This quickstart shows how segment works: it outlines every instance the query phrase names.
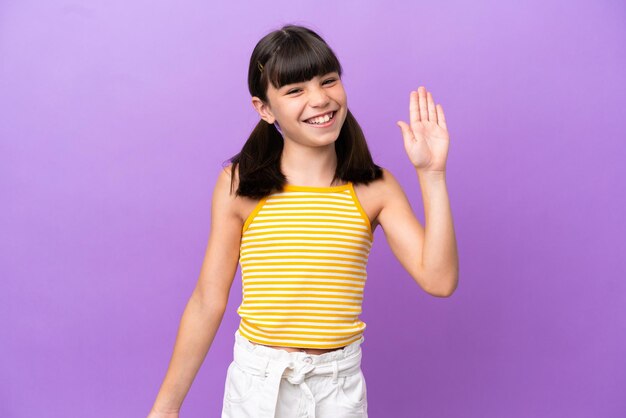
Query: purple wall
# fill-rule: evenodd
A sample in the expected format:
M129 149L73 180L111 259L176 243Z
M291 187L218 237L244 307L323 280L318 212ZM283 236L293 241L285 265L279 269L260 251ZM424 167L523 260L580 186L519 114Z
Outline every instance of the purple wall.
M429 2L270 2L211 3L203 1L45 1L5 0L0 3L0 320L0 417L139 417L147 415L166 370L181 315L198 276L210 228L210 198L222 162L239 151L257 119L246 86L248 59L256 42L268 31L290 22L308 25L326 38L343 63L350 107L364 129L376 162L392 171L403 186L420 221L424 220L420 186L405 152L396 120L408 120L408 92L424 84L444 106L451 136L447 178L460 253L460 285L451 299L433 298L419 288L392 255L381 229L376 231L369 267L363 318L367 325L363 362L371 417L483 418L488 417L626 417L626 239L624 170L626 114L626 5L619 1ZM218 417L221 405L226 368L231 360L242 284L238 270L224 322L184 404L182 417Z

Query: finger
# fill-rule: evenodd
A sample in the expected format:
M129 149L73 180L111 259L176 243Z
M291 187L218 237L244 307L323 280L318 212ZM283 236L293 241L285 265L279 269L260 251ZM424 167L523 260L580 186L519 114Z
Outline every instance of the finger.
M418 89L419 111L420 116L420 120L423 122L428 121L428 111L426 99L426 93L425 95L426 90L425 87L421 86Z
M437 112L433 98L431 93L427 91L427 97L428 113L429 121L437 123Z
M413 140L414 136L412 130L405 122L399 121L395 123L399 126L402 132L403 137L405 140L408 139Z
M445 116L441 104L438 104L437 106L437 110L438 124L443 128L447 130L447 126Z
M420 121L420 116L418 106L417 96L417 92L411 91L410 96L410 106L409 104L410 111L409 120L411 124L414 124Z

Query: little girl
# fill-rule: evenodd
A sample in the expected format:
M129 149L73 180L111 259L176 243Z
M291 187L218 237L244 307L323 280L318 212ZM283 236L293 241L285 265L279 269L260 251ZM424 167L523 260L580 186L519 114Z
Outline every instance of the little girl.
M433 296L449 297L458 283L458 257L445 176L449 138L443 109L423 86L410 93L410 124L398 121L407 155L418 176L425 207L425 230L415 216L404 192L391 173L373 162L362 130L348 108L347 97L341 78L343 70L334 52L318 34L303 26L287 25L262 37L252 53L247 81L254 107L261 119L240 151L220 173L213 193L210 237L198 283L184 311L169 367L149 417L179 417L179 409L211 345L223 317L237 265L241 262L243 299L237 311L241 320L235 333L234 358L227 370L222 417L244 418L303 417L329 418L367 417L367 390L361 364L365 325L359 318L366 279L366 266L376 227L380 225L395 256L420 287Z

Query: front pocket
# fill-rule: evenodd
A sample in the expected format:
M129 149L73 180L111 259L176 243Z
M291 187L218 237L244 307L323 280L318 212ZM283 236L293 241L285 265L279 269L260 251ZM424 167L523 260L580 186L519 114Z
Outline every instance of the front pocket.
M226 398L229 402L236 403L240 403L246 401L251 395L253 393L256 386L257 377L248 373L242 369L233 361L229 366L227 373L227 379Z
M359 370L359 372L355 374L341 378L338 381L339 388L338 389L340 396L344 402L353 407L360 407L366 402L367 393L365 379L362 370Z

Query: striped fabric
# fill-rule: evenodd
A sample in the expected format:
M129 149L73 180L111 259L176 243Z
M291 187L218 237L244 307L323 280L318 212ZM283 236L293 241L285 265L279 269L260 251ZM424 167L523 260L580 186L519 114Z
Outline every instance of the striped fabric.
M254 342L267 345L325 349L342 347L359 339L367 325L359 319L366 279L366 266L373 239L370 222L357 199L352 182L343 185L330 187L315 187L286 185L283 191L262 198L243 225L240 252L243 300L237 311L241 318L239 330L243 336Z

